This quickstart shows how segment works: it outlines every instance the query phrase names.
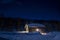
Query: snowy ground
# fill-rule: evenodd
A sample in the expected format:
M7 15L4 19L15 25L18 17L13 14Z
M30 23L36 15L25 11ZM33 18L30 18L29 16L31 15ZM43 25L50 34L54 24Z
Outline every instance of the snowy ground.
M54 40L58 38L60 36L52 35L48 35L44 36L39 34L40 33L18 33L6 32L0 32L0 37L12 40L52 40L53 39ZM56 36L56 37L55 38L55 36Z

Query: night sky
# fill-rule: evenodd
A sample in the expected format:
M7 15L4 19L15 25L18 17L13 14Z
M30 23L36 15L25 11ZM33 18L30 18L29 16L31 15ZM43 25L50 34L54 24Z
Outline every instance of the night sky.
M9 1L3 0L4 1L0 1L0 12L5 14L3 15L6 17L10 17L14 18L18 17L22 18L31 19L44 20L56 20L60 21L60 5L58 0L57 1L53 0L7 0Z

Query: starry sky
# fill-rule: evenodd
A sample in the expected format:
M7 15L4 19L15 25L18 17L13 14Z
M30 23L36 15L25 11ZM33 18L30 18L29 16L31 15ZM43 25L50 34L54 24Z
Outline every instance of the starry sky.
M58 1L52 0L10 0L6 1L8 0L2 0L4 1L0 1L0 12L5 14L3 15L6 17L10 17L14 18L18 17L27 19L31 19L44 20L55 20L60 21L60 10L59 1L57 0Z

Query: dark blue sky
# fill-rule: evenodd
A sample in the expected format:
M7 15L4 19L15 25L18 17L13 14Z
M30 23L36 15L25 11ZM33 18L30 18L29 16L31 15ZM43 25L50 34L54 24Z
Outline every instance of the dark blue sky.
M31 0L26 1L28 0L23 1L21 0L18 0L14 1L8 4L9 3L5 1L5 2L0 4L1 6L0 5L0 10L3 12L5 17L15 17L13 18L18 17L29 19L33 19L42 20L59 20L60 22L60 14L59 10L60 10L59 6L59 2L58 1L48 0L50 1L46 0L45 1L43 0L39 0L41 1L36 0L32 1L34 0L31 1Z

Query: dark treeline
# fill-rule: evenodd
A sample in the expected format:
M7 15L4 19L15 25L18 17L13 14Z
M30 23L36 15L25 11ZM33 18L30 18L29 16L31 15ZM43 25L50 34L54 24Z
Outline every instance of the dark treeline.
M10 18L0 17L0 30L2 31L6 30L7 31L12 31L14 27L17 31L19 31L25 27L23 26L27 23L32 23L30 22L37 23L41 23L47 26L47 27L49 31L51 27L52 30L58 30L59 32L60 28L60 21L48 20L50 21L42 20L31 20L19 18Z
M0 18L0 29L1 27L3 31L4 28L7 32L7 28L6 30L7 27L9 31L10 29L10 31L14 29L12 28L17 28L19 31L18 27L19 29L22 24L22 20L18 18L14 19L16 18Z

